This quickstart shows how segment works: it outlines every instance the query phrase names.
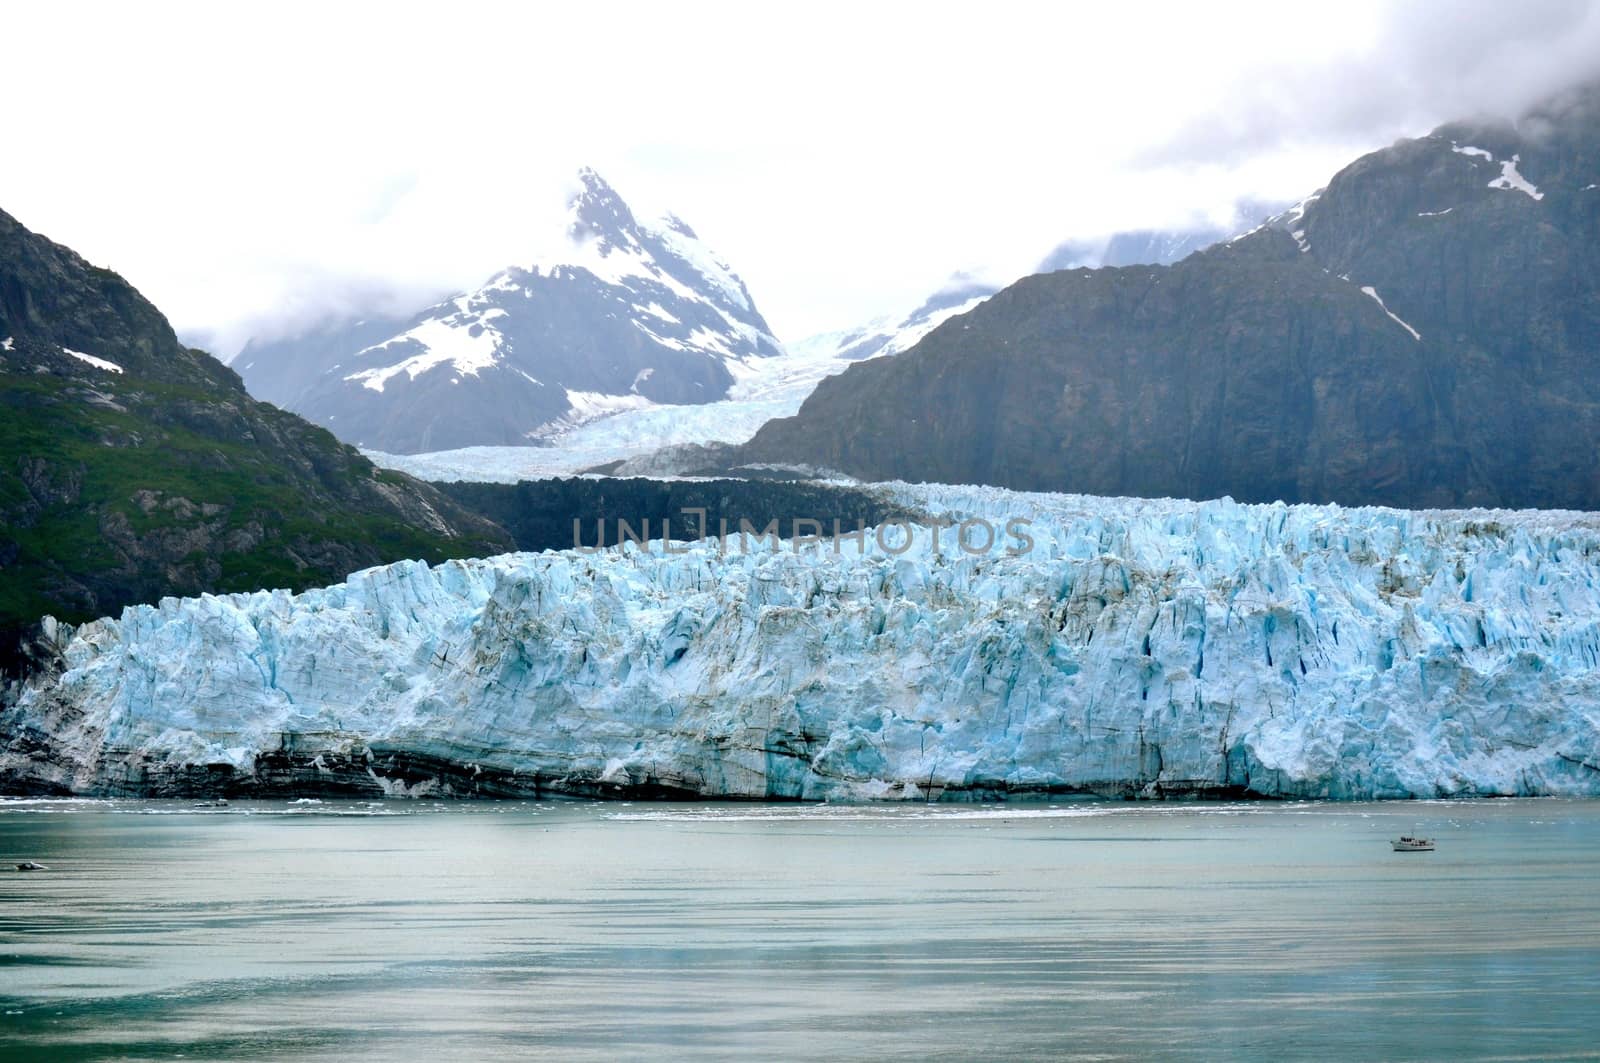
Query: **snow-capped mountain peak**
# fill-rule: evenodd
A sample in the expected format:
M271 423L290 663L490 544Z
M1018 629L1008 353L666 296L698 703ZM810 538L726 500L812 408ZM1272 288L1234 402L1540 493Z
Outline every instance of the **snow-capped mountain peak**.
M317 375L288 389L288 406L361 445L403 453L472 445L526 443L616 409L644 404L700 404L723 398L738 377L731 367L782 353L741 278L676 215L642 223L618 192L592 169L583 169L569 204L568 241L497 273L475 291L450 298L400 323L386 337L355 326L282 344L289 351L257 350L246 367L247 379L268 376L276 365L316 366ZM294 348L308 344L318 349L315 359Z
M637 223L631 210L611 186L592 169L585 167L578 174L580 189L569 202L569 233L575 242L593 239L604 242L621 237L625 240L637 229Z

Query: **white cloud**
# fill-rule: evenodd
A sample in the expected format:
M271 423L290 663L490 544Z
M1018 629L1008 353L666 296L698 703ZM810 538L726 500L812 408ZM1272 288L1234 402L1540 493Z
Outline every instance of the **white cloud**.
M1351 156L1474 107L1508 105L1600 63L1600 22L1591 3L1490 4L1456 3L1062 5L537 5L50 5L7 13L5 83L33 87L26 107L7 108L9 158L0 171L0 209L130 278L182 327L211 333L224 350L252 332L279 330L349 303L398 305L469 285L548 246L572 171L590 162L628 197L673 208L742 273L779 336L794 338L914 303L958 268L1015 277L1062 239L1221 214L1237 195L1292 197L1317 185Z

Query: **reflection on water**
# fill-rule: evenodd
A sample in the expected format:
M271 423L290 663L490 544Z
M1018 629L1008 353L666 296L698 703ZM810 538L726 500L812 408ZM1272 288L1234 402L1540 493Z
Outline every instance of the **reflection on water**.
M419 1059L818 1056L905 1059L1044 1056L1089 1058L1549 1058L1592 1053L1600 992L1600 804L1551 800L1360 805L1096 805L828 807L555 803L251 803L201 810L179 802L0 801L0 859L42 861L49 872L0 871L0 1054L10 1058ZM1386 839L1419 828L1440 838L1433 854L1392 854Z

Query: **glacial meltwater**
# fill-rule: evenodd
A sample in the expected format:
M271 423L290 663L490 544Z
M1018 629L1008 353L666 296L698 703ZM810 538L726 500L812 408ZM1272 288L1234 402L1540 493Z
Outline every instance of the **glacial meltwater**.
M548 802L253 802L198 808L185 802L0 800L0 1056L9 1059L382 1059L413 1060L678 1058L1493 1059L1593 1058L1600 1044L1600 802L1556 799L1365 804L1077 804L805 806ZM1419 831L1438 840L1433 853L1393 853L1389 839ZM47 870L12 871L30 859Z

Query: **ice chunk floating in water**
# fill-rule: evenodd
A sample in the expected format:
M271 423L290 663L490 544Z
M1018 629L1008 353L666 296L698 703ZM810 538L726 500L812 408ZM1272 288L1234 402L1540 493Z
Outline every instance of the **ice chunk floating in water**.
M1538 512L1436 512L1032 495L990 489L884 486L897 503L956 519L1031 520L1032 551L1012 557L1003 531L988 555L967 556L946 529L937 549L925 531L903 555L854 544L719 551L714 539L669 556L662 549L509 555L487 560L386 565L322 590L169 599L58 634L60 674L35 679L11 712L0 778L11 789L87 793L324 789L410 795L434 792L688 793L761 797L861 799L1072 789L1111 794L1246 793L1340 798L1466 794L1600 794L1600 515Z

